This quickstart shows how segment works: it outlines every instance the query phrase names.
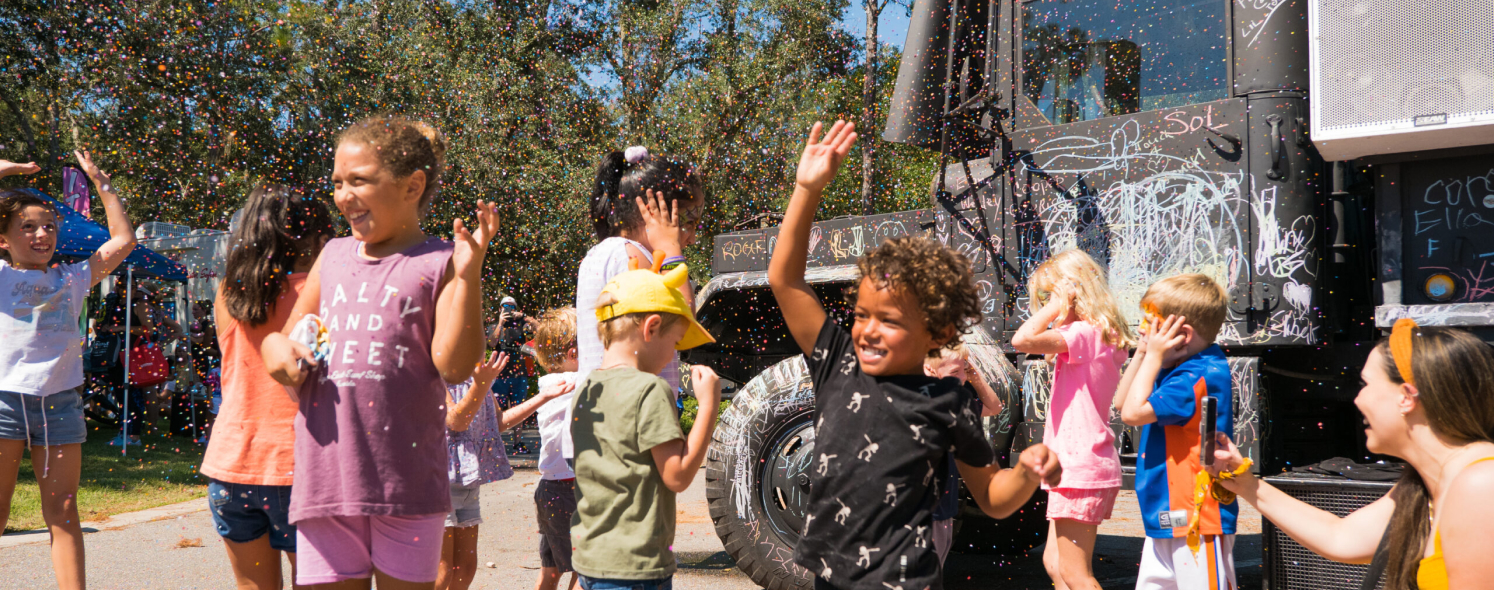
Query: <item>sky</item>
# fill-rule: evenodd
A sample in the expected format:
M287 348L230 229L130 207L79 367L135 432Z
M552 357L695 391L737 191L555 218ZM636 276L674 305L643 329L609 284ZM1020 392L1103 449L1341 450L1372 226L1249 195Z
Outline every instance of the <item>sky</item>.
M890 3L883 11L879 20L878 35L882 43L892 45L901 48L904 44L909 20L908 11L906 7ZM860 2L856 0L851 0L840 20L843 28L857 37L864 37L865 29L865 13Z

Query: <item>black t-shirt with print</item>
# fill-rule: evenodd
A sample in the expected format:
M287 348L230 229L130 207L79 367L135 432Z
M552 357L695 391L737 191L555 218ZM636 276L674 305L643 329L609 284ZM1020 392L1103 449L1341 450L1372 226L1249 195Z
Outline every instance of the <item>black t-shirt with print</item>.
M948 468L947 453L970 466L985 466L994 463L994 454L979 425L980 400L954 378L936 379L922 375L875 377L862 373L850 335L828 317L807 360L815 391L816 436L805 534L796 548L795 561L836 588L848 590L917 590L942 588L939 561L932 544L932 513Z

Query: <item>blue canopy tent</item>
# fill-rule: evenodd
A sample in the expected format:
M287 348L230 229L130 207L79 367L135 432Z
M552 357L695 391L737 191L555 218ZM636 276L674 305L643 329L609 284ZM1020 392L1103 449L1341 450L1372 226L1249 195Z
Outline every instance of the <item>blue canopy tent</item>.
M58 240L53 262L75 262L92 256L110 237L108 229L54 198L35 189L20 190L51 202L59 217ZM137 245L123 262L112 274L125 276L128 284L126 291L126 309L132 309L133 282L136 275L170 281L185 282L188 278L187 270L180 264L146 247ZM129 412L129 388L126 387L122 407L122 434L128 432ZM125 375L129 376L131 365L130 352L131 348L127 339L123 349ZM124 333L129 335L132 313L125 313ZM127 455L127 444L121 447Z
M59 220L59 236L53 262L74 262L88 258L111 237L107 228L87 218L63 203L35 189L21 189L21 191L50 201L58 212ZM181 282L187 281L188 275L186 268L173 260L138 244L125 261L112 273L118 275L132 275Z

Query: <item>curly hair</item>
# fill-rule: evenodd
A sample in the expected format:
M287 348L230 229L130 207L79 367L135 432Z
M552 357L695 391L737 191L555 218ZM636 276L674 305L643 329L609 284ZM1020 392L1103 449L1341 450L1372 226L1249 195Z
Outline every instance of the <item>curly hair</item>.
M336 146L346 143L365 144L378 151L382 166L387 168L396 179L407 178L416 171L424 171L426 180L425 186L419 202L419 211L424 215L437 194L446 168L444 158L447 147L446 139L440 131L426 123L392 115L374 115L361 120L340 132L336 137Z
M943 345L952 349L959 345L960 339L980 318L979 298L976 291L969 262L965 257L934 241L919 237L903 237L887 240L876 248L863 254L857 263L860 279L872 279L880 286L913 296L924 315L926 326L931 334L938 335L952 328L955 336ZM858 295L859 280L847 290L848 299L854 302Z
M8 231L12 222L28 207L34 206L42 208L56 216L57 212L52 202L31 193L10 189L0 189L0 232ZM0 259L11 262L10 251L6 249L0 249Z

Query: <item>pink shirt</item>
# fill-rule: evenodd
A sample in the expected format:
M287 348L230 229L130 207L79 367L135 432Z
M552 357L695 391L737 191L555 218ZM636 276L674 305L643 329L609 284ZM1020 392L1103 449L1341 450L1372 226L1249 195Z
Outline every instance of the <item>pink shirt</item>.
M1109 421L1113 399L1127 355L1125 351L1107 344L1098 330L1086 321L1075 321L1056 329L1067 344L1068 352L1056 355L1056 364L1043 441L1058 457L1063 468L1060 488L1101 489L1121 486L1120 463Z

